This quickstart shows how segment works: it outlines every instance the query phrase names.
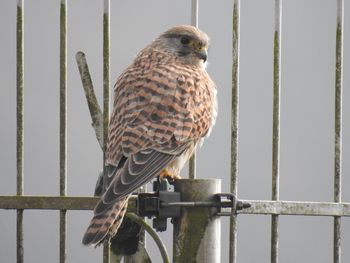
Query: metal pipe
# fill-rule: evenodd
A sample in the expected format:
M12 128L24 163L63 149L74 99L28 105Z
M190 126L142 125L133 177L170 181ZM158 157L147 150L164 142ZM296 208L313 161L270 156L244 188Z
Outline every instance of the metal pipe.
M67 36L66 32L67 24L66 10L67 6L67 0L61 0L60 9L60 129L60 192L60 196L67 196L67 102ZM60 256L60 263L66 263L66 251L67 253L66 244L66 210L60 210L60 225L59 229L60 241L59 252Z
M282 0L275 0L275 22L274 26L275 30L274 35L274 49L273 84L273 134L272 167L272 200L279 200L279 169L280 147L280 97L281 81L280 74L281 54L280 50L281 44L281 32ZM278 263L278 229L279 219L278 215L272 215L271 222L271 263Z
M220 239L221 241L220 218L214 214L218 211L216 208L195 208L197 209L183 207L181 217L174 219L173 250L173 263L192 263L196 262L207 263L217 263L221 262L220 257ZM184 179L175 181L175 191L181 192L181 201L215 201L214 194L219 193L221 189L221 180L217 179L198 179L194 180L190 179Z
M23 195L24 191L24 186L23 181L24 175L23 171L24 155L24 122L23 118L24 114L24 97L23 95L24 85L23 81L24 77L24 63L23 65L24 57L23 32L23 21L24 5L23 0L17 0L17 13L16 36L16 65L17 69L16 70L16 94L17 106L16 112L17 122L16 133L17 131L16 150L17 174L17 195L19 196ZM17 263L22 263L24 255L23 244L23 210L17 210L17 225L16 229L17 243L16 241L17 246L16 250L17 256Z
M337 0L337 16L336 39L336 54L335 87L335 144L334 167L334 202L341 203L342 167L342 93L343 71L343 20L344 0ZM334 217L334 235L333 242L334 246L333 255L333 263L341 263L341 217Z
M192 0L191 3L191 25L197 27L198 27L198 14L199 0ZM191 179L195 179L196 177L196 151L194 151L189 161L189 178Z
M230 189L231 193L237 197L238 158L238 131L239 109L239 45L240 23L240 0L233 0L233 9L232 28L233 32L232 37L232 80L231 115L231 159L230 163L231 167ZM232 215L230 219L230 230L229 253L229 262L233 263L237 263L237 215Z

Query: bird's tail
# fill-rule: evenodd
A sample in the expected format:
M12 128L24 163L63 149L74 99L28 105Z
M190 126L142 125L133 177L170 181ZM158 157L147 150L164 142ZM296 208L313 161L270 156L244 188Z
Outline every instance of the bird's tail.
M89 245L96 246L102 243L115 235L122 222L127 208L129 196L127 196L117 201L117 202L109 209L99 214L95 214L90 223L86 231L82 241L83 245Z

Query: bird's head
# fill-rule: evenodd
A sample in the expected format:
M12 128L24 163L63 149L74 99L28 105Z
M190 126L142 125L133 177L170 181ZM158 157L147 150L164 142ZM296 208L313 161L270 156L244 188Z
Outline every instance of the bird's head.
M156 39L155 44L159 44L162 49L167 49L164 51L170 52L177 56L181 60L182 60L186 63L197 65L204 66L208 56L209 38L206 34L195 27L187 25L179 25L181 26L176 26L168 30L162 34Z

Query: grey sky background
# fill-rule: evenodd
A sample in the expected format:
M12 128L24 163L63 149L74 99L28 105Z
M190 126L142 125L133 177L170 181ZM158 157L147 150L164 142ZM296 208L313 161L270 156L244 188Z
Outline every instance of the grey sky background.
M336 0L284 0L283 5L282 35L281 137L280 198L284 200L333 201L334 109ZM59 129L59 0L25 0L24 54L25 120L24 192L28 195L59 195ZM238 187L239 197L245 199L271 199L273 42L274 0L243 0L241 4L239 148L239 168ZM102 24L103 0L68 0L68 194L74 196L92 196L98 173L102 166L102 155L95 137L75 60L76 51L83 50L86 54L99 101L102 96ZM218 86L219 116L211 136L199 151L197 173L199 178L222 178L222 192L229 192L230 149L231 55L232 1L218 1L200 0L199 27L211 36L211 44L208 71ZM112 84L125 67L129 65L137 52L163 31L174 25L190 23L190 1L133 0L129 1L111 1L111 80ZM0 195L13 195L16 191L16 30L16 0L1 0L0 5L0 158L1 174ZM332 262L333 220L329 217L309 217L281 216L280 221L280 263L315 262L325 263ZM25 262L58 262L58 211L24 211L24 234ZM238 221L238 263L269 262L270 248L270 216L241 216ZM350 202L350 76L349 72L350 60L350 7L345 0L344 43L343 138L343 201ZM101 262L102 250L82 247L81 239L92 213L88 211L68 211L68 262ZM0 263L15 262L16 212L0 210ZM345 217L342 221L342 244L343 262L350 262L350 220ZM228 218L222 218L222 262L228 262ZM171 255L172 228L161 234ZM154 262L160 262L159 253L149 238L150 250Z

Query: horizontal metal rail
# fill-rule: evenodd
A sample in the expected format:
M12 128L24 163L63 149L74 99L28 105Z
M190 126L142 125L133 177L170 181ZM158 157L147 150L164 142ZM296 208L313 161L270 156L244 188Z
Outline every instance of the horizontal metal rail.
M286 201L273 201L251 200L239 200L244 203L249 203L252 207L237 211L239 215L240 214L253 214L276 215L293 215L316 216L350 216L350 203L321 202L308 202Z
M62 210L92 210L97 203L99 199L98 197L72 197L50 196L0 196L0 209L27 209Z
M52 210L93 210L97 203L101 199L98 197L82 197L60 196L0 196L0 209L29 209ZM129 203L129 209L133 213L136 207L136 197L131 197Z
M259 200L240 200L240 202L250 204L251 207L236 211L239 214L276 215L291 215L314 216L337 216L350 217L350 203L322 202L275 201ZM93 210L99 199L99 197L85 197L35 196L0 196L0 209L33 209L56 210ZM169 206L191 206L195 207L210 206L217 206L216 202L200 202L196 205L191 202L179 203L172 204ZM129 199L128 212L136 212L136 198L138 197L134 196Z

